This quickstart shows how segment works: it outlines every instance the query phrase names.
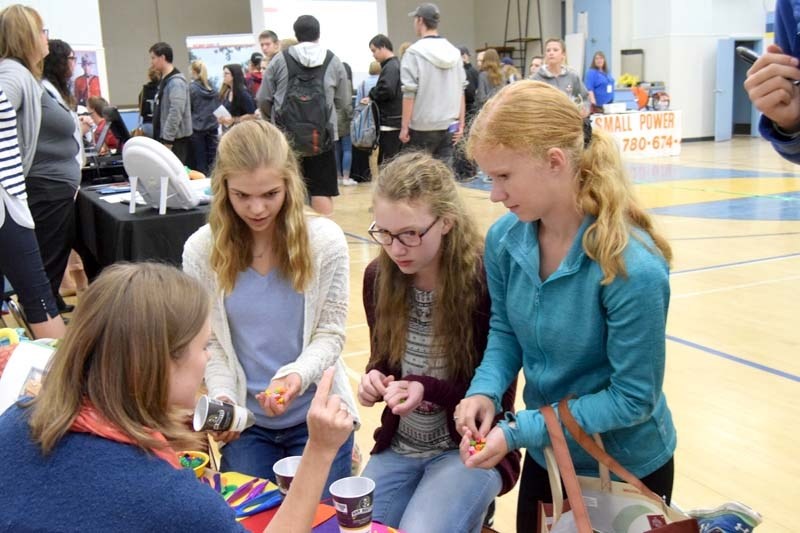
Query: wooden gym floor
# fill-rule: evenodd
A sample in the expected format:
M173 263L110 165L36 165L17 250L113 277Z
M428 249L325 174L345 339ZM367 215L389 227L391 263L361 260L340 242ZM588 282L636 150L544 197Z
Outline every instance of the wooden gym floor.
M639 194L673 245L672 295L667 332L667 369L664 387L678 432L674 502L683 508L714 507L729 500L740 500L765 516L759 532L797 532L794 506L800 496L800 463L794 454L800 446L800 187L800 168L781 159L760 139L742 137L726 143L684 143L681 156L627 162ZM333 218L347 233L351 260L351 297L344 357L350 372L354 393L369 356L368 330L361 301L362 271L379 250L365 232L371 222L369 184L342 188ZM473 182L461 189L483 232L505 211L488 200L487 187ZM372 434L379 421L382 406L360 409L363 426L355 437L366 459L373 443ZM516 490L498 500L494 528L503 533L515 532Z
M628 161L629 172L645 205L656 215L657 224L670 240L675 254L671 283L672 293L667 332L667 367L665 390L678 432L674 502L683 508L712 507L736 499L758 510L765 517L759 532L798 531L793 507L800 496L800 462L795 454L800 442L800 168L782 160L765 141L746 137L723 143L684 143L680 157ZM368 331L361 300L362 272L379 248L368 240L370 186L342 187L334 218L347 233L351 258L351 298L344 358L351 372L354 393L369 356ZM483 232L506 211L488 200L486 185L474 183L463 186L464 195ZM495 528L504 533L515 532L516 490L498 500ZM363 423L356 439L366 459L383 405L360 411ZM520 397L516 406L524 408Z

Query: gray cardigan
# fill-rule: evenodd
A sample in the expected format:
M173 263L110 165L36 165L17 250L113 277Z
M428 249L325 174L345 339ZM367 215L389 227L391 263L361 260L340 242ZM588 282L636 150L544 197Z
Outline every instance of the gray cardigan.
M39 82L26 67L14 59L1 59L0 64L0 84L17 115L17 129L24 174L27 176L33 162L38 139L41 120L41 99L43 90Z

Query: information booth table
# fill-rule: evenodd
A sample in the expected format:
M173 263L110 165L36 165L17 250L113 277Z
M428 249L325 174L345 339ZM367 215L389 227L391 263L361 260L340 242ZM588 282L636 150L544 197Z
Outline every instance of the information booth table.
M634 111L611 114L595 114L590 117L593 128L603 130L611 134L618 143L623 156L629 158L639 158L680 155L682 136L681 111Z

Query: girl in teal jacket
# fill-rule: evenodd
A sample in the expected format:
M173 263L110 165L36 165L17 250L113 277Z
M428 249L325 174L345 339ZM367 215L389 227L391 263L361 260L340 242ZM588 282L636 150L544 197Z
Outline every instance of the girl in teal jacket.
M651 219L636 202L614 141L602 131L593 131L563 92L541 82L525 81L507 86L488 102L473 123L467 149L493 181L490 200L502 203L511 211L492 226L486 240L485 265L492 304L489 339L483 360L454 416L465 439L486 437L486 448L473 456L463 453L466 466L492 468L509 450L527 448L520 489L517 520L518 532L535 529L537 500L552 501L542 451L550 442L539 408L573 395L569 409L588 434L600 433L608 452L658 494L671 498L676 434L662 389L665 361L665 330L669 298L670 245L653 229ZM491 423L499 409L503 392L521 369L525 377L524 399L526 408L491 430ZM597 463L569 438L570 450L578 474L597 475Z

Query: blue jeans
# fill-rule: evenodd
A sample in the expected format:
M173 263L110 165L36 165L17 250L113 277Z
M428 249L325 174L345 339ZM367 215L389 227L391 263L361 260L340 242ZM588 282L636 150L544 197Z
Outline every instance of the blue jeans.
M213 128L208 130L195 130L192 134L191 139L194 157L195 169L209 177L209 173L212 168L215 161L216 153L218 142L217 128Z
M489 505L502 489L501 476L496 469L469 469L464 466L457 450L446 451L430 458L419 458L402 455L388 449L370 457L362 475L375 481L376 486L373 503L373 520L409 533L456 531L467 533L480 532L484 516Z
M342 137L335 143L335 149L337 168L338 177L349 177L352 163L352 147L351 138L349 134Z
M285 457L302 455L309 434L306 423L280 430L275 430L253 426L244 431L238 439L222 447L222 459L220 467L221 472L233 471L269 480L275 482L275 477L272 469L275 462ZM334 481L351 475L352 461L352 453L354 438L352 433L339 450L332 464L322 499L329 498L328 488Z

